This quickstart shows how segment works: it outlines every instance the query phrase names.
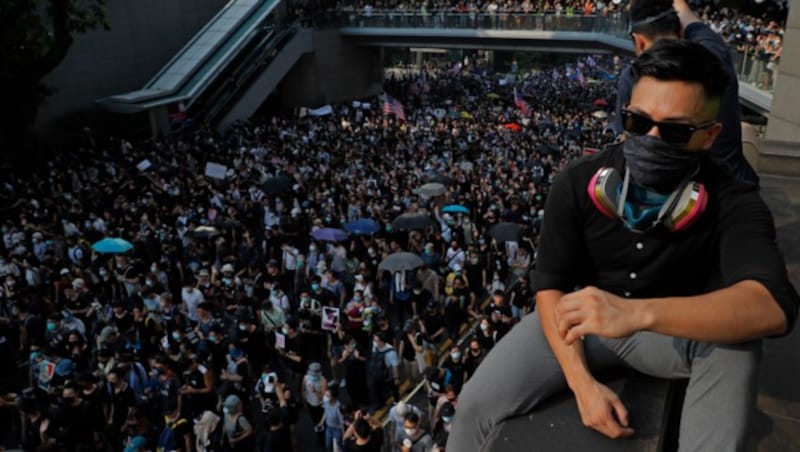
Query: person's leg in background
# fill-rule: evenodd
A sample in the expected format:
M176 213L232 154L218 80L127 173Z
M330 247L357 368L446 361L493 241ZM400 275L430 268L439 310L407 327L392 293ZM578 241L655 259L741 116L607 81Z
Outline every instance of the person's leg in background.
M530 412L537 405L552 395L568 388L559 364L555 358L541 329L537 312L526 317L516 326L492 349L471 379L467 381L459 396L459 401L448 442L448 450L461 451L481 451L490 440L498 424L508 418ZM587 337L584 343L587 361L594 372L623 362L595 337Z

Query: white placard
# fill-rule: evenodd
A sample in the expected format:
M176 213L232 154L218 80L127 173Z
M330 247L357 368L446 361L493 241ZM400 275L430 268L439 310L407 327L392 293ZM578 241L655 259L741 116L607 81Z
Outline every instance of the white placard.
M227 166L212 162L207 162L205 170L205 175L212 178L223 180L226 178Z
M144 171L151 167L152 165L149 159L144 159L137 164L136 167L139 171Z

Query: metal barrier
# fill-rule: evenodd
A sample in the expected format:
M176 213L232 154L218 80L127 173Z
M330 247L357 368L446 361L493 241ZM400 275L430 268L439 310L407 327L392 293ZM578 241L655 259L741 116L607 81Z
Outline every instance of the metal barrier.
M449 356L449 348L455 345L462 349L465 343L473 337L475 330L478 327L479 319L471 322L468 321L465 328L456 341L446 340L439 346L437 360L438 366L442 366ZM394 436L392 427L388 415L391 405L386 407L385 418L381 421L384 439L383 452L392 452L391 441ZM400 397L404 402L408 402L416 396L425 386L425 378L422 374L418 382L411 382L412 389ZM516 287L519 283L517 278L513 278L513 282L504 290L507 297ZM491 293L480 303L481 309L485 308L491 299ZM532 271L530 267L528 272ZM426 407L417 407L421 409Z

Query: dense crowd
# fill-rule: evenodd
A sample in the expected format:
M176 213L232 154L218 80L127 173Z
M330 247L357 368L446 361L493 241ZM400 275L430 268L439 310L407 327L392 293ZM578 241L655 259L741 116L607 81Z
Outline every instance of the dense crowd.
M613 139L605 112L618 60L585 58L565 66L527 73L495 74L476 55L449 67L428 67L424 73L393 72L385 87L395 97L375 98L288 118L273 117L236 125L222 137L205 128L154 141L96 140L89 129L83 131L81 148L60 153L37 174L4 173L2 187L3 215L0 266L0 339L2 417L10 426L22 411L24 427L4 429L6 444L21 436L25 450L291 450L297 443L295 427L302 415L311 417L321 445L343 444L345 450L376 450L384 440L402 451L443 448L461 386L496 340L535 305L526 274L534 260L538 226L551 177L570 159ZM407 378L425 376L431 404L428 410L397 403L390 411L396 430L386 439L372 414L390 399L399 400L398 385ZM440 345L476 322L479 326L465 348L452 347L443 367L436 367ZM411 261L395 268L388 263L402 251L413 254ZM103 238L119 238L122 249L100 249ZM223 165L221 174L203 171L209 162Z
M509 29L544 29L591 30L597 27L589 20L582 22L568 21L572 18L583 16L617 17L625 15L629 8L629 1L579 0L515 0L511 1L483 0L466 0L408 2L386 1L354 3L340 2L332 9L337 12L349 13L351 23L380 14L385 14L393 18L395 25L408 22L400 14L417 14L422 16L422 23L414 22L413 26L427 26L440 27L447 23L445 15L464 15L457 23L459 27L483 27ZM769 87L773 84L781 58L786 12L786 7L774 9L757 17L709 2L693 2L701 18L716 32L720 34L736 54L736 63L740 70L740 78L761 87ZM547 17L525 17L531 14L545 14Z

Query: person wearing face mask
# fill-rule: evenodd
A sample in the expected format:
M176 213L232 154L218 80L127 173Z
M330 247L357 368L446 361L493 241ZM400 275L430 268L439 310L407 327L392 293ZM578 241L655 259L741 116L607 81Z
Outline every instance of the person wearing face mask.
M434 425L433 434L434 445L432 451L435 452L444 452L452 425L452 421L455 414L455 408L454 404L448 401L441 406L438 419Z
M299 388L306 368L305 353L306 339L303 334L299 329L299 323L297 319L290 319L281 327L280 334L284 335L285 348L277 348L278 353L282 359L284 369L287 373L287 382L290 388Z
M273 304L269 299L263 302L261 309L258 312L258 316L261 326L268 335L273 332L280 331L285 322L285 315L283 310Z
M252 425L243 413L243 409L241 399L235 395L230 395L224 400L223 407L223 444L230 452L250 452L254 450L255 442L255 432Z
M483 360L486 354L479 341L473 337L470 341L466 350L463 362L464 368L464 381L466 382L473 375L480 364Z
M662 378L690 378L683 402L679 441L684 450L740 450L747 441L748 427L754 408L763 338L788 334L795 324L800 297L788 279L785 264L775 242L775 229L769 210L754 187L740 182L711 158L710 151L723 126L717 120L728 77L719 60L700 43L666 38L655 43L632 64L634 84L629 104L621 112L627 139L595 154L575 161L557 175L547 198L535 272L536 310L524 318L486 357L462 392L447 448L474 450L490 447L489 434L505 419L534 410L538 402L561 390L571 389L582 419L590 419L592 428L613 439L635 434L628 409L615 392L595 379L596 372L623 365ZM724 420L711 414L725 410Z
M456 394L460 392L465 380L464 357L462 352L458 345L454 345L450 348L449 355L449 359L445 360L442 367L450 371L452 377L450 382L455 389Z
M390 342L390 337L385 333L379 332L372 335L373 341L372 353L367 364L367 385L370 391L371 407L377 410L385 401L387 395L391 394L395 401L399 400L398 388L400 384L400 375L399 370L400 362L396 351Z
M322 406L324 411L322 418L316 425L315 431L324 429L325 435L325 446L326 452L330 452L334 451L334 443L336 446L336 450L343 450L343 445L342 441L344 425L344 418L341 411L342 407L338 399L338 388L332 387L327 390L323 397Z
M182 310L193 324L197 322L197 307L206 300L204 298L203 293L195 287L196 283L193 279L189 279L188 278L181 291L181 296Z
M404 437L398 446L401 452L428 452L433 447L433 438L426 430L422 428L422 423L420 417L415 413L411 412L406 415L403 423L404 429Z
M197 355L192 355L189 359L189 366L182 375L183 385L179 390L181 396L183 400L182 406L188 406L188 412L192 419L198 418L205 410L212 410L215 404L215 399L214 395L215 387L215 378L213 371L209 370Z
M324 414L323 402L323 398L327 391L328 387L327 379L322 375L321 366L319 362L312 362L309 366L308 371L303 378L301 388L301 396L308 410L309 415L314 425L320 425ZM323 445L325 440L325 434L320 430L317 434L317 438L319 445Z
M94 414L94 407L82 398L79 386L75 383L68 383L61 392L60 405L58 409L58 414L55 425L56 425L60 444L67 450L75 450L79 448L94 444L94 434L95 425L86 425L87 420L95 418Z
M221 390L223 394L236 394L243 397L250 386L250 364L239 343L237 342L232 342L228 344L228 352L226 358L227 364L221 371L219 378L221 385Z
M724 84L724 90L720 98L720 106L717 119L722 126L722 130L711 147L710 154L713 159L726 168L739 180L757 186L759 182L759 177L744 156L742 146L742 136L737 75L728 46L723 39L696 15L685 0L641 0L631 4L631 37L636 55L640 55L658 41L664 39L677 39L681 37L700 43L717 57L728 77ZM616 114L612 123L615 133L622 134L625 130L621 113L631 99L633 84L632 66L628 66L622 72L617 82Z

